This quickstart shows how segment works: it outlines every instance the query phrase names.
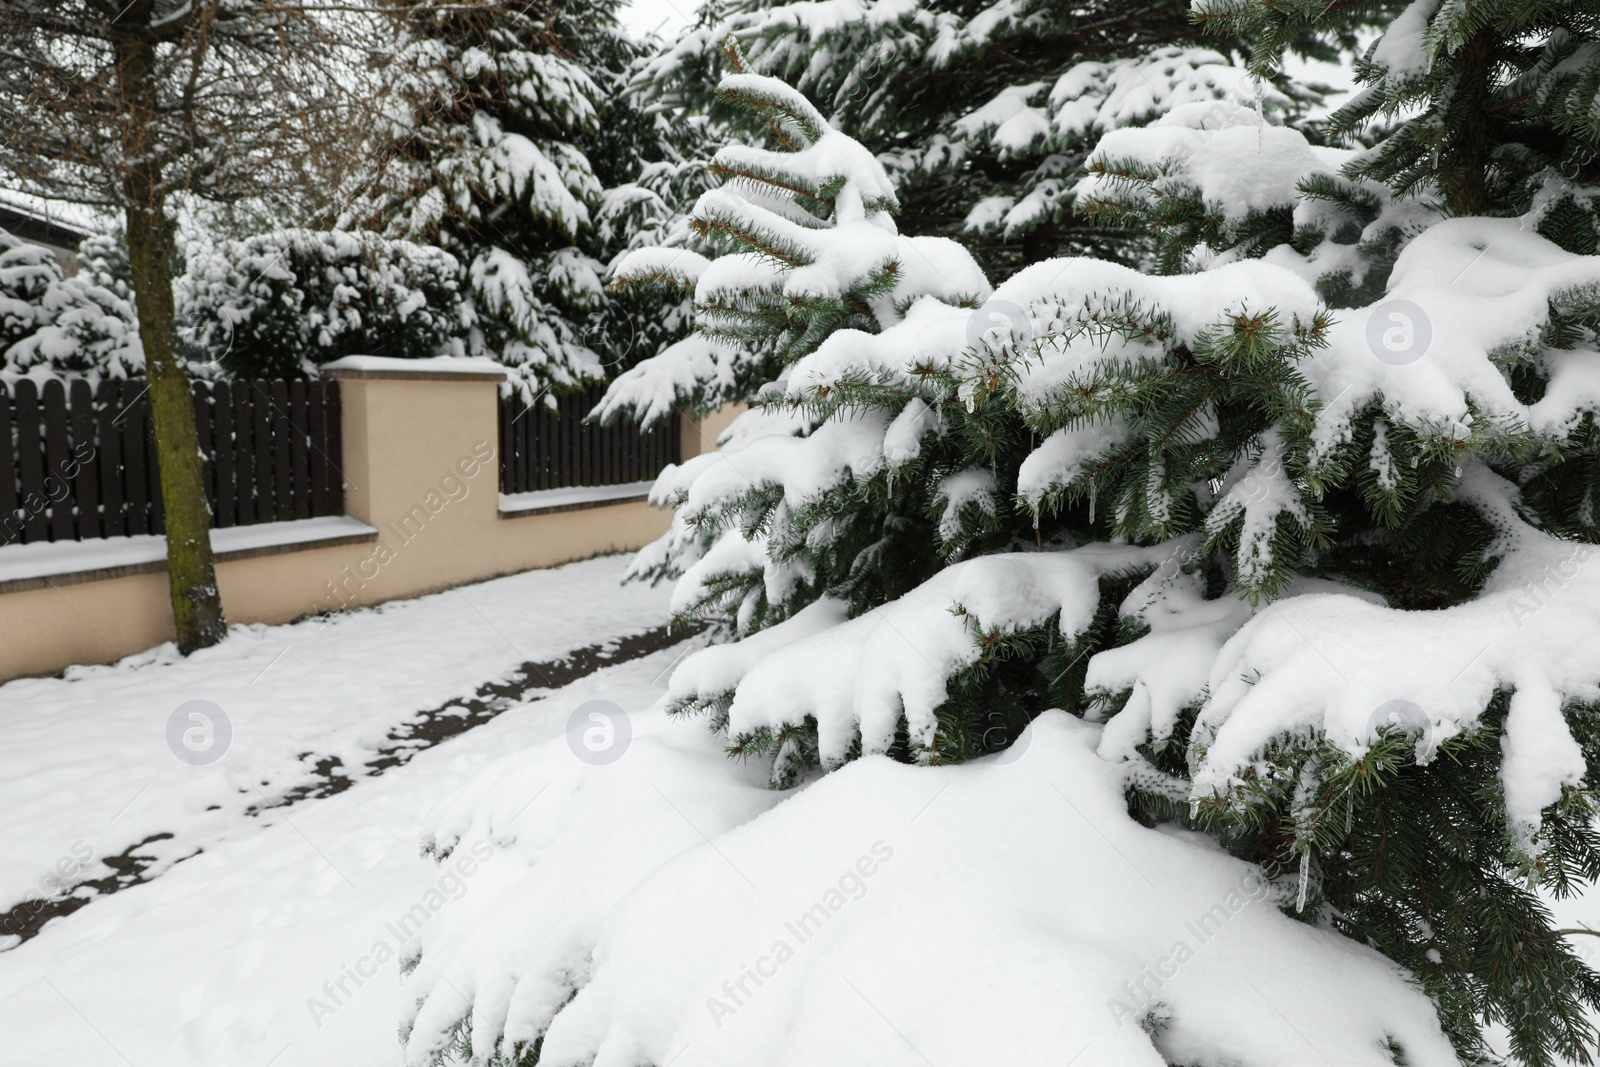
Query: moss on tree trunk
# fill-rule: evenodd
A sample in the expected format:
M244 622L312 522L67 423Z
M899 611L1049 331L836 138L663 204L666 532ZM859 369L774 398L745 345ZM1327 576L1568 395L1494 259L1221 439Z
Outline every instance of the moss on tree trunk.
M211 513L202 482L202 464L187 373L178 360L175 343L174 306L170 273L173 249L173 227L160 204L130 207L127 212L127 237L141 340L144 350L166 531L169 585L179 649L186 654L218 642L227 632L209 539Z

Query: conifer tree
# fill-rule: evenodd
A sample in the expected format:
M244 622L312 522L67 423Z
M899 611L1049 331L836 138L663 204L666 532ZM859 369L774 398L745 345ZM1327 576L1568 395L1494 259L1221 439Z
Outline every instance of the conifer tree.
M634 565L638 576L677 578L673 607L739 640L692 656L673 673L669 694L680 711L706 713L738 754L768 758L778 783L873 752L922 763L967 759L1023 742L1030 717L1056 706L1104 723L1100 754L1124 767L1134 813L1203 830L1289 884L1297 912L1376 946L1416 975L1465 1061L1488 1062L1484 1025L1503 1025L1517 1062L1540 1065L1589 1057L1600 982L1554 928L1541 894L1566 895L1600 875L1600 844L1590 826L1597 780L1600 596L1593 560L1600 261L1581 237L1593 195L1584 175L1560 177L1557 143L1511 121L1486 126L1484 201L1460 198L1459 160L1404 155L1406 125L1353 150L1318 146L1245 103L1194 101L1100 140L1081 188L1086 208L1151 240L1162 275L1077 257L1035 263L992 292L963 255L904 237L880 248L856 237L862 221L887 232L898 195L865 151L850 156L820 114L780 83L738 72L722 81L724 97L770 123L772 149L724 149L715 167L731 184L697 204L693 224L721 257L654 251L623 263L620 284L677 283L694 291L697 332L615 383L605 412L658 417L676 404L752 403L715 452L664 472L653 497L676 508L673 530ZM1593 132L1594 25L1553 10L1495 9L1477 27L1497 39L1495 77L1562 104L1548 128ZM1397 15L1362 69L1451 71L1461 8L1420 3ZM1280 26L1285 4L1240 5L1230 11L1263 54L1316 21ZM1420 96L1427 130L1459 120L1455 89L1440 83ZM1498 160L1522 160L1517 181L1497 175Z
M98 237L84 242L78 273L66 278L57 257L49 250L0 230L0 370L11 373L42 372L53 375L85 375L91 379L132 377L143 373L143 352L131 300L132 288L125 279L110 277L97 270L106 241Z
M436 244L458 258L466 272L470 316L457 350L494 356L513 368L519 384L528 394L602 378L610 368L681 334L684 316L674 308L611 307L601 281L611 256L657 239L683 196L692 197L702 172L681 149L699 137L694 123L675 128L631 104L621 91L639 48L622 35L614 1L541 0L533 4L480 0L465 4L420 0L400 5L411 39L391 73L412 111L397 124L375 180L344 214L346 223L379 225L390 237Z
M1133 5L1100 1L1068 7L1044 2L985 4L931 0L830 5L744 0L706 6L699 25L648 65L644 81L652 95L694 112L712 109L717 50L730 33L740 39L757 71L784 79L809 96L839 128L880 156L901 191L901 224L914 232L961 237L997 279L1054 254L1093 254L1133 264L1145 255L1137 235L1074 213L1073 189L1087 152L1106 130L1146 123L1172 107L1200 100L1257 101L1280 117L1300 114L1319 91L1265 71L1259 83L1230 56L1249 52L1239 37L1206 37L1182 0ZM1349 48L1374 4L1337 27L1298 32L1290 44L1298 54L1327 59Z

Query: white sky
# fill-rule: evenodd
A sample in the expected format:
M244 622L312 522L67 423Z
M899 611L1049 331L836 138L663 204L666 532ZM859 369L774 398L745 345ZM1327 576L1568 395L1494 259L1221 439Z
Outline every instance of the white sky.
M691 23L700 4L700 0L632 0L623 6L619 14L624 26L638 36L655 30L669 40L674 39L679 31Z

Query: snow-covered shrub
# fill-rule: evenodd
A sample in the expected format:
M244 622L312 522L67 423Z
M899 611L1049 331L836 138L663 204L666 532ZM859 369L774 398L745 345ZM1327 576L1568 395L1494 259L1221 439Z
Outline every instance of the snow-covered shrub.
M130 291L108 286L87 270L66 278L53 253L0 230L0 371L10 374L83 375L92 379L133 377L143 372L143 353Z
M286 229L196 249L176 287L177 308L191 360L200 365L220 364L227 373L244 378L301 377L324 363L355 353L407 358L427 357L458 349L472 321L462 301L463 273L455 258L439 249L362 232Z

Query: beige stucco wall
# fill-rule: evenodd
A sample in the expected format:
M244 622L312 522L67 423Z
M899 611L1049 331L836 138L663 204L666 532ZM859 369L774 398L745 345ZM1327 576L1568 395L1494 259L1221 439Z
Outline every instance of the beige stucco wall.
M346 514L378 528L377 535L360 543L246 554L218 561L218 585L230 623L279 623L312 614L446 589L460 584L642 546L666 530L671 515L638 501L501 518L498 492L497 375L340 371ZM70 664L110 662L173 638L165 571L152 566L139 573L58 576L43 587L0 593L0 679L57 672ZM735 412L721 412L702 424L682 421L684 457L709 451Z

